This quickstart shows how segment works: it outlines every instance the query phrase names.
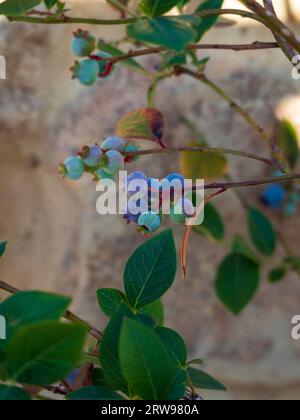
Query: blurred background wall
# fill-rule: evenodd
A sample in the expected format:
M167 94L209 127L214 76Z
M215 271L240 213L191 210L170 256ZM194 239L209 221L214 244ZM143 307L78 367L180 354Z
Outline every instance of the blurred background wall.
M97 192L88 178L76 183L61 180L57 172L57 163L84 144L95 141L113 133L116 121L126 112L146 105L145 93L149 83L145 77L118 68L113 77L92 88L85 88L70 79L69 68L74 60L70 50L71 33L78 27L70 25L43 26L9 23L2 19L0 23L0 53L7 59L7 81L0 80L0 237L9 241L8 251L0 264L0 278L22 289L35 288L65 293L74 296L73 309L100 327L104 326L106 321L97 308L95 290L100 287L121 287L123 269L127 259L143 239L118 216L101 218L95 210ZM293 275L275 287L264 281L253 303L237 318L230 315L216 298L213 288L214 272L226 249L195 235L191 241L187 279L183 280L179 271L175 287L166 297L166 317L169 325L177 328L188 341L190 353L205 358L207 370L214 374L228 386L228 394L202 393L210 398L265 398L269 399L300 398L300 342L293 342L290 336L292 316L300 313L300 279ZM209 77L220 84L240 102L270 131L274 129L276 115L285 116L294 122L300 132L300 82L292 79L290 65L280 50L256 52L233 52L215 51L202 53L211 57L207 70ZM185 145L194 138L181 121L181 116L188 116L212 146L232 147L267 154L268 150L255 133L217 97L204 86L185 77L164 82L157 91L156 105L166 116L166 142L171 145ZM238 19L238 24L230 28L216 28L205 37L206 42L237 43L272 40L272 35L252 22ZM231 192L217 201L227 224L227 242L236 233L245 233L245 214L235 196ZM100 17L116 15L102 0L70 2L75 15ZM139 163L150 176L163 176L170 171L179 170L175 157L145 158ZM233 179L245 179L269 174L264 167L237 159L229 159ZM292 247L299 250L300 217L294 216L283 226ZM123 35L122 27L83 27L106 39L117 39ZM258 206L260 189L244 191ZM283 0L274 1L282 17L287 17ZM182 227L174 227L179 250L183 231ZM150 67L157 63L157 57L142 60ZM289 23L300 36L299 21ZM298 2L293 1L294 14L300 13ZM235 7L237 2L228 0L226 6Z

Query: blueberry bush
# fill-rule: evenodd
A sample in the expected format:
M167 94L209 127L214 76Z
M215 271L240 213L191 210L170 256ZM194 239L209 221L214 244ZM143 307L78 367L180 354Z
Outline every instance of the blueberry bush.
M161 400L201 399L201 389L224 391L225 387L202 369L202 359L189 360L185 342L177 332L165 326L162 298L173 285L178 265L172 229L165 229L161 211L164 201L164 180L183 183L186 178L209 180L205 184L205 218L203 224L195 226L188 223L184 228L180 262L185 276L188 272L188 243L190 235L194 234L222 245L226 234L225 224L216 206L211 203L214 198L231 190L235 191L244 209L248 227L248 239L238 235L232 240L228 254L218 265L215 276L215 290L220 301L236 316L250 303L260 284L264 260L275 261L269 276L270 283L281 282L291 269L300 275L300 257L291 250L280 229L271 222L270 214L274 213L281 219L295 215L300 199L299 174L295 172L299 152L296 132L288 121L280 121L275 133L269 134L239 103L207 76L208 56L202 54L204 50L215 49L248 50L279 49L293 64L293 58L300 54L300 42L290 29L277 17L272 1L239 0L247 9L224 9L222 0L201 0L193 12L187 12L190 0L141 0L132 7L129 0L106 0L120 14L116 19L75 18L60 0L5 0L0 6L0 11L9 21L33 24L124 25L127 29L126 37L110 43L79 27L69 42L76 60L70 69L74 82L91 88L111 77L119 65L148 78L147 107L131 111L117 121L115 131L97 143L86 145L75 155L66 158L58 169L62 177L75 181L89 175L92 181L115 179L123 168L130 171L130 163L139 161L145 155L178 155L180 173L165 174L160 185L140 171L130 172L129 181L141 180L160 197L157 212L150 210L134 215L128 208L123 221L134 226L147 239L129 258L123 273L123 290L101 289L96 292L99 308L108 319L107 327L102 332L68 310L72 299L64 296L39 291L21 291L2 281L0 287L12 295L0 303L0 314L6 322L6 340L0 340L0 400L54 399L58 396L70 400L121 400L128 399ZM164 117L155 105L156 88L164 79L190 77L210 88L237 113L264 141L270 156L263 156L240 150L210 147L187 117L183 121L196 137L194 143L175 148L168 145ZM236 15L257 21L271 32L273 42L254 42L250 44L215 45L202 43L202 36L215 25L231 26L231 22L223 16ZM231 180L226 155L257 162L269 168L270 176L263 179ZM171 202L170 217L172 223L185 225L186 218L195 217L194 193L184 198ZM240 189L262 186L260 208L249 203ZM138 57L156 55L160 58L160 65L150 70L144 67ZM140 139L151 141L154 147L145 149L140 146ZM0 257L4 254L7 244L0 242ZM283 258L276 252L280 246L284 252Z

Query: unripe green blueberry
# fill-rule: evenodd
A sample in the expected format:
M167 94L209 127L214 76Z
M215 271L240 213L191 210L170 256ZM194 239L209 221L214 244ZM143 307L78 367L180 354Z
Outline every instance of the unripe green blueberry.
M138 224L141 226L145 227L149 232L154 232L159 228L161 224L161 220L159 215L153 212L149 211L150 212L142 213L140 216L138 220Z
M114 181L115 180L115 176L110 174L107 172L102 168L98 169L95 173L95 175L99 178L97 179L102 180L109 179Z
M100 161L103 156L103 153L99 145L95 144L88 146L84 146L79 154L79 155L82 159L84 164L89 167L94 167L98 165Z
M80 57L88 56L92 54L95 49L96 45L96 38L87 31L84 31L80 29L78 31L74 33L74 37L72 41L72 50L74 54Z
M122 154L119 151L115 150L110 150L105 153L105 157L107 158L108 162L108 164L103 168L108 174L113 175L114 175L122 169L124 165L124 158Z
M76 62L74 66L71 69L73 76L74 79L79 79L80 83L84 85L89 86L93 85L96 81L98 77L98 66L97 62L91 59L87 59L80 62Z
M79 157L70 157L65 160L65 162L60 167L60 172L63 176L68 178L72 180L77 180L83 176L84 172L84 165L82 159Z
M125 145L123 139L117 136L111 136L113 137L109 137L104 140L101 145L102 150L107 151L112 150L116 150L120 152L124 150Z

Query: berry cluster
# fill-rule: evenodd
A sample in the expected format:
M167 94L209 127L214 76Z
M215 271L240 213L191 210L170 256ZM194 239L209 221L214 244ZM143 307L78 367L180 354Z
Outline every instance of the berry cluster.
M153 178L149 178L142 172L137 171L128 176L128 189L129 195L139 193L140 200L145 200L148 210L141 212L133 212L129 205L124 218L128 223L133 223L138 225L138 231L147 236L160 228L163 216L164 199L168 196L168 205L170 201L171 208L169 206L170 216L172 221L177 224L186 222L186 218L194 216L195 212L195 208L192 201L192 197L185 196L178 199L171 190L171 195L170 192L170 184L172 181L176 181L180 183L183 191L184 187L184 178L181 174L175 173L170 174L164 179L160 181ZM145 181L145 186L144 190L131 190L129 185L135 181L141 181Z
M195 208L193 204L193 194L190 192L183 196L185 178L180 174L176 173L172 173L162 180L147 177L143 172L136 171L130 174L127 178L127 190L129 199L133 197L134 209L130 204L130 199L124 218L128 223L135 223L138 227L138 231L147 236L160 228L162 221L163 213L170 213L171 220L177 224L185 223L187 218L195 215ZM95 181L106 179L115 180L120 170L122 170L125 163L129 163L139 158L139 156L133 156L129 154L138 151L138 147L134 143L127 144L119 137L115 136L106 138L101 145L95 144L84 146L77 156L68 157L60 167L60 174L65 177L71 180L77 180L81 178L84 173L92 174ZM170 182L174 186L174 181L177 186L170 189ZM176 195L178 190L180 191L180 198ZM141 180L144 187L140 188ZM140 205L143 199L144 206ZM139 181L136 187L135 181Z
M71 69L73 79L78 79L82 85L90 86L94 84L97 80L99 78L107 77L112 74L114 68L112 63L109 59L113 57L108 53L99 50L95 52L96 48L96 38L88 32L80 29L74 33L74 37L72 41L72 50L75 55L79 57L88 57L81 61L75 61L74 65Z
M284 215L288 217L292 216L296 214L298 208L298 204L300 204L300 192L299 187L295 185L291 186L290 184L284 185L280 184L277 184L266 187L262 195L262 200L264 204L272 210L277 211L281 211ZM282 173L277 171L273 173L273 176L282 176Z
M126 156L127 153L138 151L138 147L134 144L127 144L119 137L115 136L106 138L101 145L95 144L84 146L77 156L68 157L63 164L60 164L60 172L63 177L66 177L71 180L77 180L81 178L85 172L92 174L97 182L99 179L114 179L118 173L124 166L125 163L134 161L137 157Z

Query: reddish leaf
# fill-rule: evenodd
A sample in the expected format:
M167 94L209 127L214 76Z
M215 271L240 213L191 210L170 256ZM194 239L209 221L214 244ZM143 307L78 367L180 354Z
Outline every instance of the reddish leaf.
M124 138L132 138L143 139L153 141L157 143L162 147L166 147L163 142L164 126L164 121L162 113L160 111L150 108L144 108L137 110L133 111L127 114L118 122L116 130L117 135Z

